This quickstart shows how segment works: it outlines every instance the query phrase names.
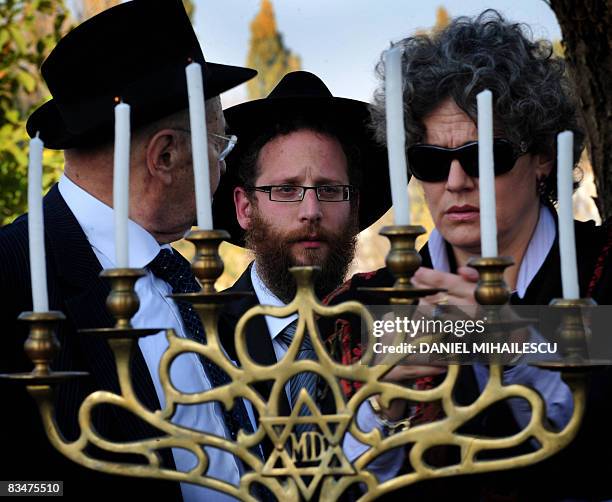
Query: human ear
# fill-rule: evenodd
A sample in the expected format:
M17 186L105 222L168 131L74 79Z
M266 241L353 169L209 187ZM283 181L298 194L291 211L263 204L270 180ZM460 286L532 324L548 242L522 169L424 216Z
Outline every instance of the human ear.
M162 129L154 134L147 143L145 149L145 157L147 169L151 177L159 181L165 185L171 185L175 174L184 163L184 148L183 142L179 135L180 131L173 129Z
M253 209L253 204L244 188L242 187L236 187L233 193L234 203L236 212L237 220L243 230L251 229Z
M548 155L544 154L537 154L536 178L538 181L542 181L548 177L551 173L553 166L553 162L552 158Z

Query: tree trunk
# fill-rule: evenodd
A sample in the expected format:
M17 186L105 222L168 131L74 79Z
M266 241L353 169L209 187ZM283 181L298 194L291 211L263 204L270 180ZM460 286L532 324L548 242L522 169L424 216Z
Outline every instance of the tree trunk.
M612 11L612 0L549 0L549 4L555 13L562 31L566 59L582 105L582 109L588 140L590 157L595 176L598 195L597 205L603 220L612 216L612 57L612 35L611 31Z

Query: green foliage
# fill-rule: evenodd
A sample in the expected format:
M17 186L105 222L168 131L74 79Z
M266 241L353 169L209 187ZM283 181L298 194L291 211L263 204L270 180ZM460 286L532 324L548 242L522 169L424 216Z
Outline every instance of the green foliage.
M251 23L251 34L250 47L246 65L259 71L258 77L248 82L247 87L249 98L253 99L265 97L276 85L285 74L289 72L301 69L301 59L284 46L282 35L278 32L272 5L270 0L262 0L261 9Z
M27 174L29 138L25 129L25 121L32 111L47 99L48 93L39 73L41 63L58 41L66 27L69 13L63 0L0 0L0 191L0 225L8 223L27 210ZM62 167L63 158L60 152L45 150L43 183L45 192L57 179Z

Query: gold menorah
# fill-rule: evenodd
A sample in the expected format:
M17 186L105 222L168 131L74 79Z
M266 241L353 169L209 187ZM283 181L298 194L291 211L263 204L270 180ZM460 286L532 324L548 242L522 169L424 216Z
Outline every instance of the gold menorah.
M120 394L96 390L85 399L79 410L80 437L70 442L64 439L55 421L54 385L83 374L51 371L50 364L59 347L53 327L64 318L60 312L24 313L19 317L32 325L25 349L35 366L31 373L3 376L24 381L27 389L37 402L48 438L55 448L71 460L89 468L111 474L186 482L214 489L246 501L256 500L252 484L262 484L279 500L336 500L351 484L360 483L363 502L422 480L516 468L540 461L563 449L576 435L584 412L587 367L579 361L546 366L560 371L574 398L573 416L561 431L554 431L547 425L545 401L537 391L524 385L504 385L502 364L490 364L488 382L474 403L459 406L452 397L459 372L458 364L451 364L442 382L432 389L419 390L383 380L392 367L388 364L372 365L373 352L369 346L359 362L347 365L332 360L320 336L317 319L352 314L360 317L371 334L374 317L363 304L353 301L334 306L323 305L312 290L315 267L292 268L298 290L292 302L283 307L258 305L245 312L236 327L234 335L239 365L235 366L222 349L217 328L218 317L223 305L245 294L214 291L214 283L224 269L217 247L228 235L223 231L193 231L189 237L197 249L192 267L202 286L201 292L174 296L191 303L200 316L206 335L205 344L179 337L171 330L166 331L168 347L160 362L160 378L165 396L165 408L151 411L137 399L130 377L130 359L140 337L151 335L161 330L132 328L130 320L140 305L133 285L145 272L137 269L111 269L101 273L112 283L107 305L117 322L113 328L88 330L105 336L115 356ZM250 400L259 418L257 429L251 434L240 431L235 441L171 423L176 406L218 401L229 410L238 398ZM374 290L393 303L409 303L440 290L414 288L410 279L421 263L414 242L424 229L418 226L394 226L381 231L392 241L387 263L397 280L393 287ZM387 437L377 429L362 432L355 420L359 407L372 396L378 395L384 407L397 398L414 403L440 402L444 418L412 426ZM256 316L285 317L298 314L297 332L285 356L275 364L263 367L250 357L246 347L246 324ZM524 428L511 436L492 438L461 434L459 428L495 403L511 398L523 398L531 405L531 418ZM169 374L173 361L184 352L195 352L209 359L229 375L229 383L200 393L184 394L174 387ZM101 436L92 425L92 410L101 405L121 406L161 432L158 437L116 444ZM324 414L308 391L303 388L290 416L279 415L279 399L291 377L302 372L314 372L325 384L336 408L333 414ZM513 262L506 257L475 259L471 264L480 271L476 297L482 305L506 304L510 294L503 280L503 270ZM246 468L238 486L207 476L208 458L204 449L208 446L227 451L240 459ZM368 464L387 451L410 444L408 457L412 470L382 483L367 468ZM193 452L198 462L189 472L181 472L162 466L160 450L178 447ZM425 461L426 452L437 446L454 446L460 450L460 462L436 468ZM143 455L145 464L119 463L92 457L85 451L89 444L107 452ZM482 452L512 448L534 438L533 450L508 458L482 458ZM369 448L358 458L350 462L341 446L347 432ZM581 327L571 312L565 325L568 344L578 343ZM310 336L317 360L297 359L297 353L307 332ZM267 437L274 447L271 455L263 460L252 450ZM252 386L259 381L274 381L269 399L264 399ZM340 380L362 383L358 391L348 400L343 393ZM298 436L294 426L307 423L312 429ZM583 301L556 304L570 312ZM310 415L299 414L305 405Z

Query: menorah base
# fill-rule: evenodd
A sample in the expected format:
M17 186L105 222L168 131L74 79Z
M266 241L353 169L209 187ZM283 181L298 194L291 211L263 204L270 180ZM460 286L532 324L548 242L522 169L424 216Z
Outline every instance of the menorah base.
M79 330L79 334L93 334L102 336L108 339L121 339L140 338L156 334L162 331L166 331L162 328L118 328L112 327L110 328L99 328L83 329Z
M4 374L0 374L0 379L2 379L24 384L27 386L48 385L53 385L61 383L74 378L89 376L89 372L52 372L48 374L36 374L32 372L28 372L26 373Z

